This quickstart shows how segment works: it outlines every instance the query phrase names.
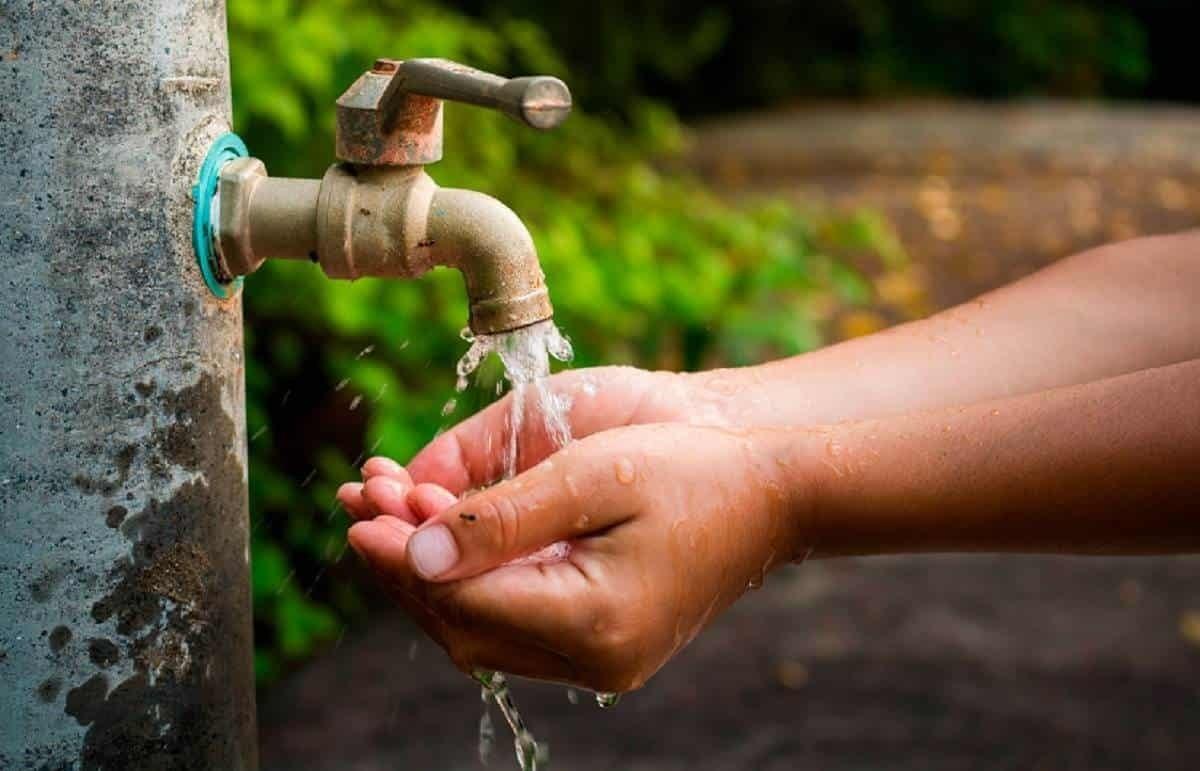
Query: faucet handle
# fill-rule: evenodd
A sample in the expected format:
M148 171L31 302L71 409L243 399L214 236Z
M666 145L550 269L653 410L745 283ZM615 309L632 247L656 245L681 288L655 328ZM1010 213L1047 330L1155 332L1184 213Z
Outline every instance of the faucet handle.
M508 79L445 59L423 58L396 62L401 88L408 93L455 101L499 110L535 129L546 130L558 127L568 116L572 106L570 91L563 81L551 76L531 76Z
M365 165L423 165L440 160L442 143L442 100L446 99L499 110L540 131L555 128L565 120L571 110L571 95L566 85L559 79L546 75L508 79L443 59L426 58L402 60L380 59L337 100L337 156L342 161Z

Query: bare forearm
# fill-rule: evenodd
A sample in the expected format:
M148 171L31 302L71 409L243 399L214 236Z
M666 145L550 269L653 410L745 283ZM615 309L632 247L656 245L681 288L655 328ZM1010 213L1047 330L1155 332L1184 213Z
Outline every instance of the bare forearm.
M718 404L731 423L742 425L817 424L889 415L1023 394L1096 380L1200 357L1200 231L1178 235L1139 239L1096 249L1064 260L1036 274L936 316L805 355L742 370L723 370L691 376L699 403Z
M1100 553L1190 552L1200 548L1200 359L1077 386L966 407L842 425L814 432L794 431L791 460L821 469L815 489L809 477L797 497L812 496L812 533L819 555L939 551L1010 551Z

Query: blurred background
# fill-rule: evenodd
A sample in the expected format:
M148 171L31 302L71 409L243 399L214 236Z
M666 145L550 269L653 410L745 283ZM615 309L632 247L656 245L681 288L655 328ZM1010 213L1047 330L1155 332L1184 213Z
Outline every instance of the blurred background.
M1193 42L1178 3L1161 0L921 0L552 2L548 0L228 0L236 129L276 176L319 176L333 157L333 100L377 57L442 56L504 74L551 73L570 83L577 109L562 130L542 136L487 111L448 105L444 160L429 170L440 184L484 190L508 202L528 223L538 244L560 325L575 343L576 367L615 363L680 370L744 364L794 354L936 311L1098 242L1195 226L1200 216L1200 111ZM1193 559L1095 560L936 557L815 563L779 572L616 710L599 712L586 697L573 706L562 688L520 684L516 692L538 737L550 743L556 769L1193 768L1200 744L1191 724L1200 690L1200 565ZM467 309L458 273L438 271L417 281L330 282L313 266L269 263L246 284L253 574L263 767L270 769L477 769L478 693L375 589L345 545L346 518L334 505L334 492L370 452L406 459L437 431L481 407L481 396L463 397L446 417ZM500 735L491 766L511 767L507 738Z

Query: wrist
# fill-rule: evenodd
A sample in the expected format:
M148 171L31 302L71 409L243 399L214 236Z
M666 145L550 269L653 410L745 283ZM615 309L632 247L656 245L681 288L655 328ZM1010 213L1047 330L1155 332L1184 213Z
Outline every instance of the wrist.
M779 524L772 528L776 548L790 561L801 561L811 556L820 556L826 553L824 546L829 536L824 515L827 509L824 503L833 488L838 475L823 456L832 448L836 453L840 445L834 435L834 429L816 428L771 427L755 431L764 481L767 516L774 517Z
M757 393L755 387L763 384L756 374L760 367L743 367L718 369L691 373L678 373L678 385L690 419L700 424L724 427L747 427L761 424L746 406L753 401Z

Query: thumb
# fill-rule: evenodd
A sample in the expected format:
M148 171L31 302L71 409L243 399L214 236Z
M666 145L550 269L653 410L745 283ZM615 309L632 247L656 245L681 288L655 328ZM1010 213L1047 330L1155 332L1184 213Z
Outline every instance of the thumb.
M580 446L589 443L582 441L513 479L462 500L421 525L407 542L407 561L416 574L425 580L450 581L477 575L555 543L614 526L629 518L630 502L614 500L610 475L596 472L603 460Z

